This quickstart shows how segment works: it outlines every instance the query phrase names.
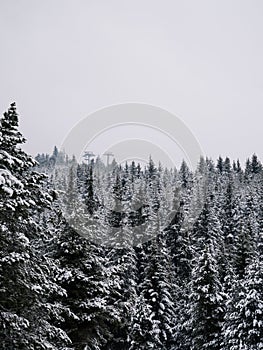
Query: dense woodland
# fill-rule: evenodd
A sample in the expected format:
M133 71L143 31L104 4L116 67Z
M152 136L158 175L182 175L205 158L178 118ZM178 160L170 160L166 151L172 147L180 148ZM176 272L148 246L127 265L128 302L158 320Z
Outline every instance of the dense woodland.
M98 158L88 164L84 162L78 163L74 157L70 159L55 147L52 155L39 154L35 160L20 148L25 141L18 129L18 115L14 103L0 119L0 348L10 350L85 350L146 350L150 349L181 350L263 350L263 257L263 167L255 154L248 161L243 169L238 161L220 158L215 163L210 159L201 159L196 171L190 171L185 162L177 169L168 170L150 160L146 168L134 163L121 166L114 162L107 166Z

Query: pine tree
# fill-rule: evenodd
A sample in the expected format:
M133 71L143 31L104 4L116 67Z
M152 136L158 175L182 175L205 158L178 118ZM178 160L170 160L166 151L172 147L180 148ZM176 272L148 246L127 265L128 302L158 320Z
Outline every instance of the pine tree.
M51 302L54 295L64 294L63 290L57 285L52 277L53 264L39 252L40 227L37 221L38 213L46 207L50 206L52 199L50 195L43 187L45 176L31 169L36 165L36 161L18 146L26 141L18 129L18 117L14 102L0 121L0 182L0 233L1 237L0 250L0 341L2 349L57 349L57 346L64 347L69 341L67 335L59 328L52 324L52 318L59 315L57 305Z
M143 297L143 298L147 312L151 312L149 320L151 322L145 322L144 317L142 317L142 323L136 325L144 335L144 338L140 344L141 348L146 348L146 344L151 344L150 348L156 349L161 348L166 349L170 349L175 342L174 337L175 315L175 310L173 288L174 278L169 252L163 234L159 234L150 241L144 244L141 258L143 258L142 265L143 269L141 279L141 285L139 285L139 292Z
M225 337L223 344L223 348L227 350L259 350L263 349L263 279L263 272L262 257L256 255L246 269L244 278L238 281L234 286L231 297L228 302L228 306L223 329L223 333Z
M191 184L191 173L189 169L189 168L184 160L183 161L180 168L179 175L182 185L183 188L188 188Z
M221 330L224 313L224 306L225 298L220 281L219 282L218 270L215 258L214 246L212 242L205 244L203 252L200 257L196 261L193 271L190 286L189 305L188 314L189 320L186 321L186 326L188 330L188 337L187 342L189 345L191 350L207 349L212 350L217 350L221 349Z
M66 290L68 296L63 301L64 305L71 311L64 316L65 321L62 324L62 328L66 331L70 338L75 349L82 349L86 346L87 349L97 350L102 348L109 339L111 334L109 330L111 322L114 322L113 312L108 303L109 286L108 275L102 249L78 234L66 223L58 225L60 226L54 241L56 252L55 257L59 264L60 268L60 272L57 279L62 288Z
M113 331L118 317L117 312L111 303L113 299L109 296L115 292L116 282L110 282L112 271L106 255L106 248L98 243L103 241L104 233L103 218L104 214L101 210L101 220L93 218L96 210L92 207L93 191L93 168L84 166L80 168L73 164L68 170L64 169L64 179L57 180L57 182L63 181L64 189L60 204L62 211L66 216L59 221L53 241L54 256L61 270L57 277L59 284L67 293L67 298L63 299L63 305L70 311L64 315L63 330L67 332L75 349L101 350L111 340Z
M223 160L221 156L218 158L217 165L218 166L216 166L219 172L222 174L223 170Z
M252 256L255 249L255 230L254 225L255 221L253 204L251 198L245 198L245 202L242 204L241 211L241 215L239 221L239 231L236 239L235 246L236 246L234 258L234 268L237 275L241 278L243 278L246 268L249 264Z
M261 172L262 170L262 165L258 160L257 156L254 153L251 160L251 171L253 174L257 174Z
M143 295L138 295L135 302L133 309L131 313L131 320L129 332L129 337L128 337L130 345L128 350L135 350L139 349L143 350L154 349L155 345L153 339L155 332L155 330L152 324L153 322L153 314L151 306L147 302Z
M133 173L131 173L129 168L126 163L125 169L120 168L114 173L115 178L111 188L112 198L112 202L110 205L113 209L110 214L108 229L110 246L108 249L107 257L112 269L111 279L117 282L117 287L111 297L111 303L115 305L117 311L120 316L119 322L115 324L112 341L109 344L109 348L118 349L128 349L129 344L128 339L129 329L131 325L131 318L132 310L136 301L137 258L135 250L135 223L136 217L134 216L135 210L133 207L133 196L134 182Z

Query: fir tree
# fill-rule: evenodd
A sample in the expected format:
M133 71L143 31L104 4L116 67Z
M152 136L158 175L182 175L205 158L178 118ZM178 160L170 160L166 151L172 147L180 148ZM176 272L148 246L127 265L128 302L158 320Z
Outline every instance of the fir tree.
M68 337L62 330L51 323L54 315L59 316L57 305L52 304L52 296L65 293L52 279L53 264L49 265L50 261L39 253L40 227L37 221L37 213L50 205L52 199L50 195L43 187L45 176L31 169L37 164L34 159L19 148L19 144L24 143L25 139L18 130L18 117L14 102L9 109L3 116L0 122L0 204L1 208L0 221L1 233L0 266L0 341L2 349L55 349L65 346L69 341Z
M223 344L223 348L227 350L236 350L240 349L249 350L259 350L263 349L263 297L262 293L263 287L263 272L262 257L256 255L246 269L244 278L238 281L234 286L231 297L229 298L227 312L225 318L225 323L223 329L223 333L225 337Z
M219 279L213 243L211 242L205 245L203 252L200 257L196 262L192 275L192 279L190 285L189 305L188 314L189 320L185 322L188 329L188 343L191 350L207 349L212 350L217 350L221 349L221 330L224 313L224 309L225 297Z

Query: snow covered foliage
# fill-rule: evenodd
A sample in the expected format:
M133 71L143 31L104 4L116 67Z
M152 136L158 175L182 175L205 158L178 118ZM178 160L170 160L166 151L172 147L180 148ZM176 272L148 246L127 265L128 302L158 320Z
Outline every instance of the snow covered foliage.
M156 166L151 158L144 169L134 162L120 166L114 161L106 166L99 158L89 163L79 163L54 147L53 154L38 154L35 160L19 147L26 141L18 129L18 117L14 103L0 120L0 348L10 350L160 350L263 350L263 288L262 284L263 228L263 168L255 154L247 161L245 169L241 168L239 161L231 162L229 158L219 158L217 162L202 158L196 170L192 172L184 161L179 169L163 169L161 165Z
M224 331L225 338L224 345L225 349L229 349L234 350L238 349L251 350L256 350L263 349L263 271L262 258L255 256L246 268L244 277L235 284L232 297L228 301L228 308L225 316Z
M224 311L225 297L222 291L222 287L219 280L218 269L216 264L214 247L212 242L205 244L204 249L200 256L196 258L196 262L192 274L192 278L190 284L189 307L188 312L188 320L185 322L188 329L190 350L207 349L221 349L221 330Z
M57 344L65 345L70 342L67 334L51 323L51 318L59 315L58 306L53 303L52 296L64 293L60 286L56 284L52 278L52 263L44 256L38 252L38 243L41 233L41 228L37 219L40 212L51 205L51 195L43 188L45 176L33 170L32 167L36 165L36 161L20 149L18 145L25 141L18 129L18 119L15 104L13 104L0 120L0 238L0 339L1 349L57 349Z

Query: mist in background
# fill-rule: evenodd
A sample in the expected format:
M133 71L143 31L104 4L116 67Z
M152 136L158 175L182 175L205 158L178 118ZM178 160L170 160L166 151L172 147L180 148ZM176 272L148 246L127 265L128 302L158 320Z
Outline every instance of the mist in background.
M262 160L263 139L262 135L263 115L263 39L263 2L254 0L208 1L135 1L47 0L0 0L0 111L6 110L11 102L17 101L21 128L28 141L24 149L33 154L52 151L55 144L59 146L74 125L91 113L106 106L126 102L139 102L161 107L181 118L198 140L205 154L214 158L220 155L244 160L255 152Z

